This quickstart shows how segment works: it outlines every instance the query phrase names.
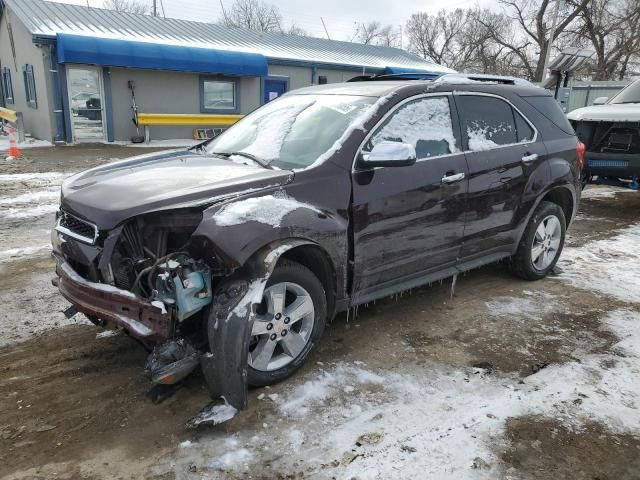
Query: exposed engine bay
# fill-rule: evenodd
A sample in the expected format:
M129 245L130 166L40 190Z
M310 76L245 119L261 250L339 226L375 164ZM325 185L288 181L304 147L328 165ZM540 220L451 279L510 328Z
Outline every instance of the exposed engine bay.
M607 153L634 154L640 154L640 122L613 122L579 121L573 123L580 141L584 143L588 152Z

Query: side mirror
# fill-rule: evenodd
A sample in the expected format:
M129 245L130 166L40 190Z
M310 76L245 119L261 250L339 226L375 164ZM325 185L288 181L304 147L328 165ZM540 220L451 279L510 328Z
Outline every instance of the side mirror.
M374 146L371 152L362 152L361 157L361 163L369 167L384 167L407 166L414 164L416 161L416 152L413 145L406 143L387 141L382 141Z
M593 105L602 105L606 104L609 99L609 97L604 96L602 97L598 97L594 100Z

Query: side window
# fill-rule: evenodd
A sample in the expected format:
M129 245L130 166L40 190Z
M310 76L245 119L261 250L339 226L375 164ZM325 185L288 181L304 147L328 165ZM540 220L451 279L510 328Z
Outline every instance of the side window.
M23 71L25 87L26 100L29 106L33 108L37 108L37 104L36 87L33 66L28 64L24 66Z
M237 80L233 78L217 77L206 77L200 76L200 91L201 113L237 113L239 110Z
M389 116L370 138L363 150L367 153L371 151L375 145L383 141L388 141L406 143L414 146L418 159L427 158L452 153L459 152L454 134L448 97L426 97L406 103Z
M516 127L517 131L517 137L519 142L523 142L532 141L534 136L534 130L530 125L522 116L517 110L513 110L513 114L515 118Z
M13 104L14 102L13 89L10 68L4 67L1 73L1 85L5 101L8 104Z
M459 105L462 118L462 128L468 139L468 149L474 151L487 150L502 145L518 143L518 137L516 125L512 108L508 103L495 97L468 95L459 95L455 101Z

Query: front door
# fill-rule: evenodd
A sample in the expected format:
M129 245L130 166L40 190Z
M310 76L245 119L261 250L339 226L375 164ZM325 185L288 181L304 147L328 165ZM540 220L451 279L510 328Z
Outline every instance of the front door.
M506 254L512 249L514 231L517 227L517 209L522 203L523 194L532 171L536 169L546 156L546 150L532 126L511 104L501 97L471 93L459 93L454 96L458 110L469 170L469 192L464 244L461 255L461 259L468 260L490 254Z
M99 142L105 140L103 90L102 85L101 70L94 67L67 66L67 79L73 137L74 142Z
M433 273L454 268L460 251L464 228L466 194L468 187L465 155L461 152L456 118L451 107L451 96L439 94L416 97L402 103L386 116L365 142L363 152L368 152L380 141L393 141L413 144L416 150L418 160L414 165L398 167L361 168L357 163L353 173L353 220L355 261L354 270L353 301L358 303L405 288L424 283Z
M264 80L264 94L263 103L265 104L275 99L287 92L288 79L284 78L280 79L280 78L269 77Z

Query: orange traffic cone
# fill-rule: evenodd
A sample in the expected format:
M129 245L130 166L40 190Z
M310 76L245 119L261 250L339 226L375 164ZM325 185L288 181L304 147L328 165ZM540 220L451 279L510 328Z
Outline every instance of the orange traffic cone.
M14 158L18 158L21 154L16 142L14 134L14 128L9 128L9 135L10 141L9 156Z

